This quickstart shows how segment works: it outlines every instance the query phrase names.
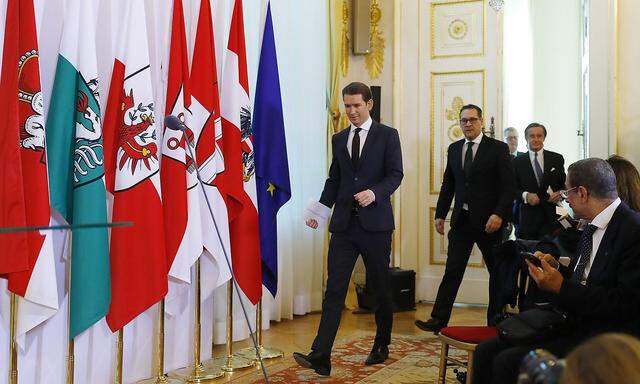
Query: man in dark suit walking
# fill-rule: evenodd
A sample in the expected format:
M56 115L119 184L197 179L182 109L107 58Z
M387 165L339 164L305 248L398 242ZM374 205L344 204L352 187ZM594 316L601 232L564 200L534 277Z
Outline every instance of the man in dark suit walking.
M516 198L519 216L516 221L516 236L523 239L538 240L543 236L551 233L555 230L561 228L557 222L556 205L561 199L560 192L564 187L566 176L564 169L564 159L561 154L544 149L544 144L547 134L547 129L540 123L530 123L525 130L525 135L529 149L527 153L514 158L514 167L516 179Z
M445 219L455 195L455 203L451 218L451 228L448 235L448 253L444 275L440 285L430 319L426 321L416 320L415 324L421 329L437 333L448 324L454 302L474 243L479 247L488 270L491 274L493 263L493 252L500 239L502 226L511 219L514 194L514 175L508 147L505 143L491 138L482 134L483 121L481 108L471 104L463 106L460 112L460 122L465 138L451 144L448 149L447 163L437 204L435 218L435 227L439 234L444 234ZM494 312L490 298L487 316L491 323Z
M606 332L623 332L640 337L640 240L640 214L630 209L618 196L616 189L616 178L612 168L603 159L591 158L578 161L569 167L564 195L576 216L589 222L583 232L578 249L568 268L560 265L550 254L535 253L541 260L541 267L537 267L527 261L530 275L541 289L551 293L553 306L567 315L568 323L562 332L528 345L512 345L499 337L479 344L474 355L474 383L514 383L517 379L518 370L524 356L533 349L542 348L562 358L585 339Z
M294 353L294 358L300 366L314 369L320 375L330 375L330 355L338 328L351 275L358 255L362 255L368 278L376 283L377 306L375 313L377 331L373 347L365 362L366 365L383 363L388 357L393 317L389 268L392 232L395 227L390 197L399 186L403 176L402 160L399 135L396 129L372 121L370 114L373 104L370 88L362 83L355 82L346 86L342 92L346 113L351 123L350 127L332 136L332 161L320 201L325 207L334 208L329 227L331 234L328 253L328 277L318 332L309 354ZM306 224L312 228L317 228L318 224L315 219L307 219Z

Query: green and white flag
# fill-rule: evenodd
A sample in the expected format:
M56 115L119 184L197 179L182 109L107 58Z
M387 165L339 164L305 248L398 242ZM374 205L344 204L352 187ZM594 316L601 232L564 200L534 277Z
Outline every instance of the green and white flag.
M102 223L107 222L107 211L104 172L103 141L98 93L98 81L93 0L69 0L64 15L63 30L50 106L48 111L46 136L50 186L51 205L69 224ZM104 317L108 310L110 302L110 276L107 228L73 230L71 247L70 322L69 337L73 338Z

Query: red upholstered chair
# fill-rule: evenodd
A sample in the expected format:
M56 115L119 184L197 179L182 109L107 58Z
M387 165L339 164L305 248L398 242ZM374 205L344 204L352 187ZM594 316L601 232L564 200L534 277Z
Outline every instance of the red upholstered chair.
M470 384L472 379L473 371L473 354L477 345L481 342L497 336L497 332L495 327L481 326L453 326L440 329L439 338L442 344L442 350L440 358L438 383L445 384L446 370L447 366L453 366L466 367L467 371L466 384ZM467 359L452 357L448 355L450 346L467 351Z

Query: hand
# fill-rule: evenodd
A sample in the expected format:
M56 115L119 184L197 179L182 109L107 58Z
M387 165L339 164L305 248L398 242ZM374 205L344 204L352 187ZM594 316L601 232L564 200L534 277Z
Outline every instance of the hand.
M530 205L534 206L539 204L540 202L540 200L537 194L535 193L528 192L526 196L527 203Z
M559 293L563 281L563 277L559 271L551 266L545 259L541 259L541 268L535 266L530 261L526 260L527 266L528 264L529 273L534 280L541 289L547 291L554 293Z
M561 195L560 191L556 192L553 192L549 197L547 201L554 204L558 203L561 199L562 198Z
M375 195L371 190L367 189L367 190L362 191L354 195L354 197L359 204L363 207L367 206L375 201Z
M436 218L435 221L435 228L438 233L442 235L444 235L444 230L445 220L441 218Z
M307 226L313 229L317 229L318 225L318 222L314 219L307 219L305 222Z
M503 221L501 217L495 214L492 214L488 220L485 227L485 232L489 234L495 232L501 228L502 224Z
M538 259L546 261L550 266L556 269L560 268L559 267L559 262L552 255L543 253L544 252L536 251L534 254Z

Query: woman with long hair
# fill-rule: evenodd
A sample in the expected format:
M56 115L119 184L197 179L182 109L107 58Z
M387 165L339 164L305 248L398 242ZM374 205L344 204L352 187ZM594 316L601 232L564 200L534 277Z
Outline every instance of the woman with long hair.
M617 182L617 189L619 197L632 209L636 211L640 211L640 174L634 165L629 161L623 157L617 155L613 155L606 160L612 167L616 176Z

